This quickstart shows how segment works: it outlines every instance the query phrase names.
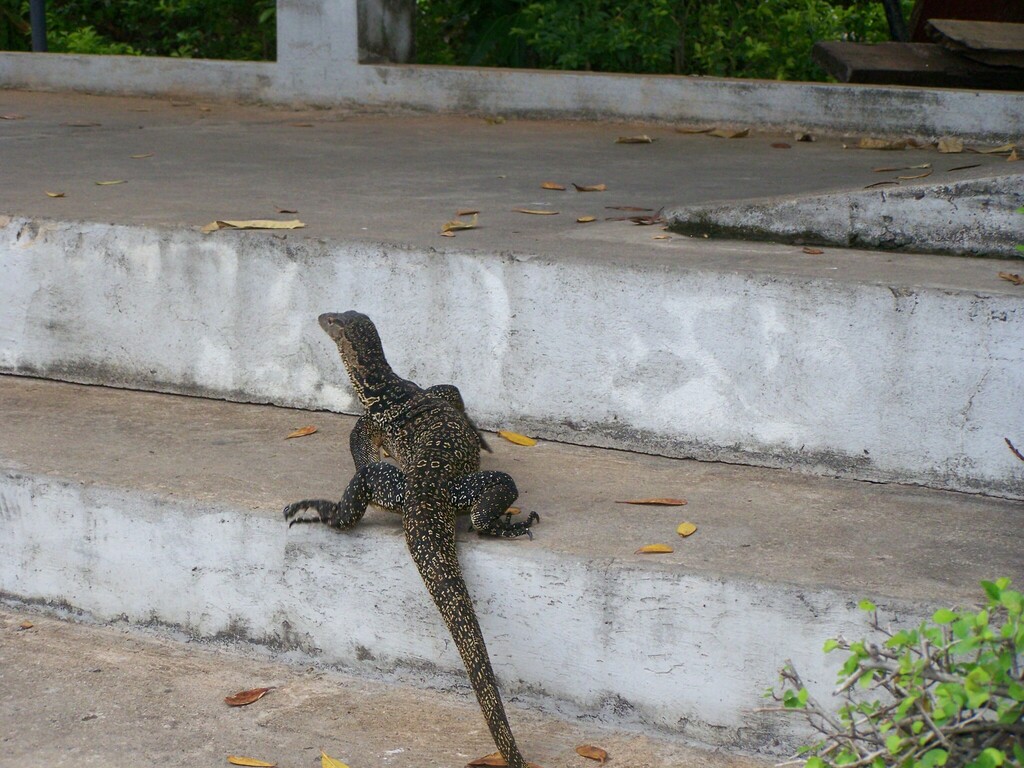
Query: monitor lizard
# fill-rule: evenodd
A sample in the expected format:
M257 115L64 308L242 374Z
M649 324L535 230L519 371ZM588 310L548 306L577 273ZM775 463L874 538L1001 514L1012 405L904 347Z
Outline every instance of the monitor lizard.
M309 499L290 504L283 511L289 524L322 522L341 531L353 527L362 517L369 503L402 514L407 548L455 643L496 746L511 768L526 767L509 726L478 620L458 560L455 543L455 516L469 514L473 528L482 534L512 538L531 533L529 527L540 519L534 511L524 521L512 522L508 509L519 493L512 478L504 472L480 471L480 449L487 445L465 413L459 389L447 384L423 389L395 374L385 357L377 330L370 317L354 311L321 314L318 322L336 344L353 387L365 410L350 435L350 447L357 471L339 502ZM391 456L395 463L381 462L381 448ZM306 509L316 512L316 517L297 516Z

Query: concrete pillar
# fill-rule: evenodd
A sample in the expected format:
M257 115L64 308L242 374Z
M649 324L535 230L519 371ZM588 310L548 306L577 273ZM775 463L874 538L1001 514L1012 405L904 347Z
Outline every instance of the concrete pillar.
M410 63L414 61L414 29L416 5L415 0L357 0L359 61L365 63Z

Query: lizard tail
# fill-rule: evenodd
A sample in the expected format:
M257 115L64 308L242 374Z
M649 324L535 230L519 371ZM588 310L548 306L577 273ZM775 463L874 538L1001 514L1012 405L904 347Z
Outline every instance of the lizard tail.
M439 509L440 505L427 494L412 493L407 497L404 512L404 523L407 545L420 574L450 633L461 656L493 740L510 768L526 768L526 763L517 746L506 716L484 640L456 553L454 516Z

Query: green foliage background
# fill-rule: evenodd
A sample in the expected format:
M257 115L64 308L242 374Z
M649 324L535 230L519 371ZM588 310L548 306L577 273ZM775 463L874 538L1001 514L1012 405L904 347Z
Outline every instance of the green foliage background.
M819 40L883 41L889 37L881 2L870 0L651 0L642 3L607 0L417 0L416 59L425 64L520 67L643 73L683 74L821 81L825 74L810 61L810 47ZM47 0L49 50L56 52L128 54L256 60L274 59L276 42L275 0ZM0 0L0 50L29 50L28 0ZM903 0L908 18L912 0Z

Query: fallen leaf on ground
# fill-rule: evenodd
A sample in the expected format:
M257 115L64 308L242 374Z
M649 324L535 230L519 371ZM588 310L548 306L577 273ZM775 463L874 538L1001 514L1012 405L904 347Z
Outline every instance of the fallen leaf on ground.
M272 687L262 687L253 689L241 691L231 696L225 697L225 703L233 707L244 706L252 703L263 697ZM316 428L312 428L314 432Z
M576 751L580 756L598 761L602 763L608 758L608 754L604 749L590 745L581 745L576 747Z
M672 238L668 235L660 234L661 235L656 235L651 238L654 240L668 240Z
M493 125L498 125L506 123L506 118L502 116L492 116L484 118L486 123Z
M932 174L932 170L928 170L922 173L911 175L903 175L897 176L897 179L902 180L913 180L927 177Z
M280 214L297 214L299 211L296 209L281 208L277 208L276 211Z
M461 209L456 212L456 217L462 216L479 214L480 211L476 209Z
M1024 279L1019 273L999 272L998 277L1004 280L1006 280L1016 285L1024 285Z
M512 211L526 214L537 215L557 215L560 213L557 211L544 210L534 209L517 208Z
M652 211L655 209L633 206L621 205L623 206L605 206L605 208L610 210L633 211Z
M606 191L607 187L606 184L586 185L580 185L573 183L573 186L577 192L601 192Z
M30 629L35 625L30 621L26 620L19 623L19 630L25 630Z
M802 252L806 254L813 255L820 255L824 253L824 251L820 249L807 246L802 248Z
M227 761L233 765L248 766L255 768L273 768L278 764L259 760L254 758L239 756L228 756Z
M869 189L882 186L898 186L900 182L894 181L880 181L865 186L864 189Z
M321 764L322 768L349 768L349 766L339 760L330 757L325 752L321 751Z
M1001 154L1013 152L1017 146L1012 143L1008 143L999 146L985 149L971 148L967 148L967 151L980 154Z
M621 136L617 138L615 143L626 144L648 144L653 143L654 139L645 134L630 136Z
M1014 149L1006 159L1011 162L1019 161L1020 159L1016 149Z
M306 226L303 222L296 220L281 221L277 220L217 220L202 227L200 231L205 234L224 229L293 229L302 228Z
M506 430L499 430L497 434L507 440L515 444L523 446L532 446L536 444L537 440L521 434Z
M457 219L446 222L441 229L442 233L450 233L456 231L475 229L478 225L478 216L475 212L471 221L467 222Z
M678 127L674 130L678 133L685 134L701 134L710 132L714 128L708 127L699 128L693 127Z
M948 169L947 173L948 172L958 171L980 167L982 165L979 163L974 164L970 164L958 166Z
M566 190L565 186L555 182L546 181L541 183L540 187L547 190L562 191Z
M687 537L693 534L697 530L697 526L695 524L688 522L683 522L677 526L676 533L682 537Z
M931 163L923 163L925 164L897 166L885 166L871 169L872 171L877 173L886 172L896 172L908 170L918 170L931 168Z
M596 217L592 216L581 216L576 219L577 223L588 223L596 221Z
M614 503L638 505L673 506L682 506L687 504L686 499L668 498L643 498L645 499L623 500L618 500Z
M4 114L0 115L0 119L5 120L18 120L25 119L24 115L12 113L7 113L9 114Z
M130 155L130 159L143 159L153 157L155 153L150 152L148 153L143 153Z
M313 124L308 122L295 122L288 124L292 127L305 128L313 127Z
M474 759L467 763L467 766L473 766L474 768L478 766L487 766L499 768L503 766L507 766L505 759L501 756L500 752L496 752Z
M100 126L101 123L93 121L68 121L61 123L62 126L71 127L93 127Z
M780 149L787 149L791 148L791 144L784 142L776 142L769 145L773 148Z
M860 149L885 150L904 150L908 145L907 139L899 139L895 140L869 137L864 137L855 145L843 145L845 149L850 146Z
M440 232L441 236L449 237L454 238L456 233L449 231L445 232Z
M668 545L658 543L660 544L651 544L643 546L636 550L634 554L648 554L671 553L674 551L672 547Z
M312 425L307 426L295 430L287 435L284 439L291 439L306 436L317 432L318 428Z
M716 137L731 139L749 136L750 128L737 129L717 128L711 131L710 131L708 135Z
M628 220L638 225L646 226L664 223L664 220L659 211L659 213L652 215L628 217Z
M127 180L122 179L118 180L112 180L96 181L95 184L101 186L109 186L122 184L127 182L125 181Z
M54 192L46 191L45 193L47 197L54 198L61 198L65 197L65 192Z
M937 148L940 153L959 153L963 152L964 147L962 139L958 137L946 136L939 139L936 144Z

